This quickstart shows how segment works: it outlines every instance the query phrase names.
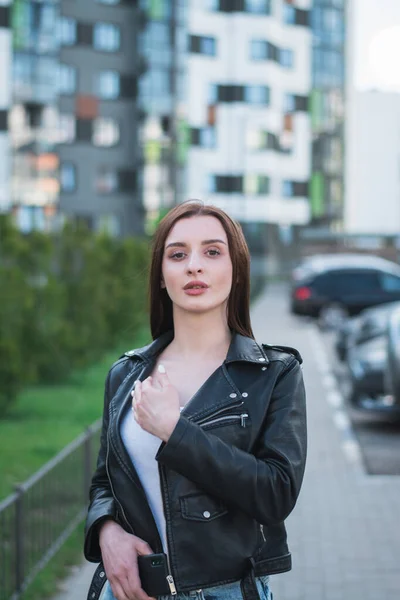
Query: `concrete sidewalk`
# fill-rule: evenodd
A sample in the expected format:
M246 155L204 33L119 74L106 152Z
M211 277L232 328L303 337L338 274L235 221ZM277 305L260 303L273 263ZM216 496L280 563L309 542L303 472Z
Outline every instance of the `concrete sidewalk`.
M329 363L324 357L323 344L314 325L295 319L288 314L286 293L283 285L269 288L253 307L252 318L256 338L261 342L293 346L299 349L304 359L304 372L308 402L309 454L303 488L297 506L287 522L289 544L293 555L293 570L289 573L271 577L271 587L276 600L398 600L400 596L400 571L398 563L400 552L400 539L398 524L400 489L400 477L366 476L356 447L345 422L345 413L334 412L327 399L334 397L340 404L340 393L335 387ZM95 565L84 563L62 585L62 591L54 600L84 600Z

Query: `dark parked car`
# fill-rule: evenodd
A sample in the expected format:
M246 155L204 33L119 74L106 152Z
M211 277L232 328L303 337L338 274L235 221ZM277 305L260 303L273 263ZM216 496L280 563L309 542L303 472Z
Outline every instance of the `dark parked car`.
M400 309L392 310L386 320L386 326L382 332L377 330L367 339L359 339L357 343L349 346L347 353L347 362L350 378L349 401L355 408L387 414L400 418Z
M340 361L345 361L349 347L365 342L384 333L387 328L389 319L392 312L400 307L400 301L398 301L372 307L364 310L358 315L347 319L338 327L335 344L335 350Z
M395 301L400 301L400 265L376 256L352 254L337 254L333 255L321 255L306 259L297 267L293 270L290 297L291 312L300 315L306 315L319 318L322 327L337 328L347 317L359 314L363 309L373 306Z

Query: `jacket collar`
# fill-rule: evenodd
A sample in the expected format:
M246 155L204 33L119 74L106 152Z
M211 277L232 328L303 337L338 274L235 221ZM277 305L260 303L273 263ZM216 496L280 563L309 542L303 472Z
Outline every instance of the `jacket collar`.
M268 358L261 347L257 343L254 339L240 334L236 332L232 332L232 338L225 361L225 364L236 362L248 362L267 365L269 362ZM174 336L172 329L159 337L149 344L141 348L126 352L125 355L130 357L137 356L143 360L148 361L154 360L157 356L172 340Z

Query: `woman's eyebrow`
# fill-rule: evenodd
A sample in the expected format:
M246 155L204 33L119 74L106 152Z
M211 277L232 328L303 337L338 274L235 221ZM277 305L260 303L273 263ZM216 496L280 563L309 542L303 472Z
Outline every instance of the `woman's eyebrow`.
M220 239L208 239L210 240L205 240L201 242L202 245L206 245L214 243L221 243L227 245L225 244L227 243ZM166 246L166 249L170 247L186 247L187 245L186 243L182 242L172 242Z

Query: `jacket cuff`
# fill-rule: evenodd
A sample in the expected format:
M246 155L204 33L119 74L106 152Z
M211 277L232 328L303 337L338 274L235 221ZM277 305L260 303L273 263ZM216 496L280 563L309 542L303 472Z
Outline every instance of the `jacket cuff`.
M86 559L90 562L99 562L102 560L101 551L99 543L99 525L107 519L117 520L117 514L114 498L108 498L97 502L93 513L89 510L85 528L84 554Z
M156 459L162 462L168 460L169 453L174 453L176 449L179 445L190 423L189 423L188 419L181 415L170 437L166 443L161 446L155 457Z

